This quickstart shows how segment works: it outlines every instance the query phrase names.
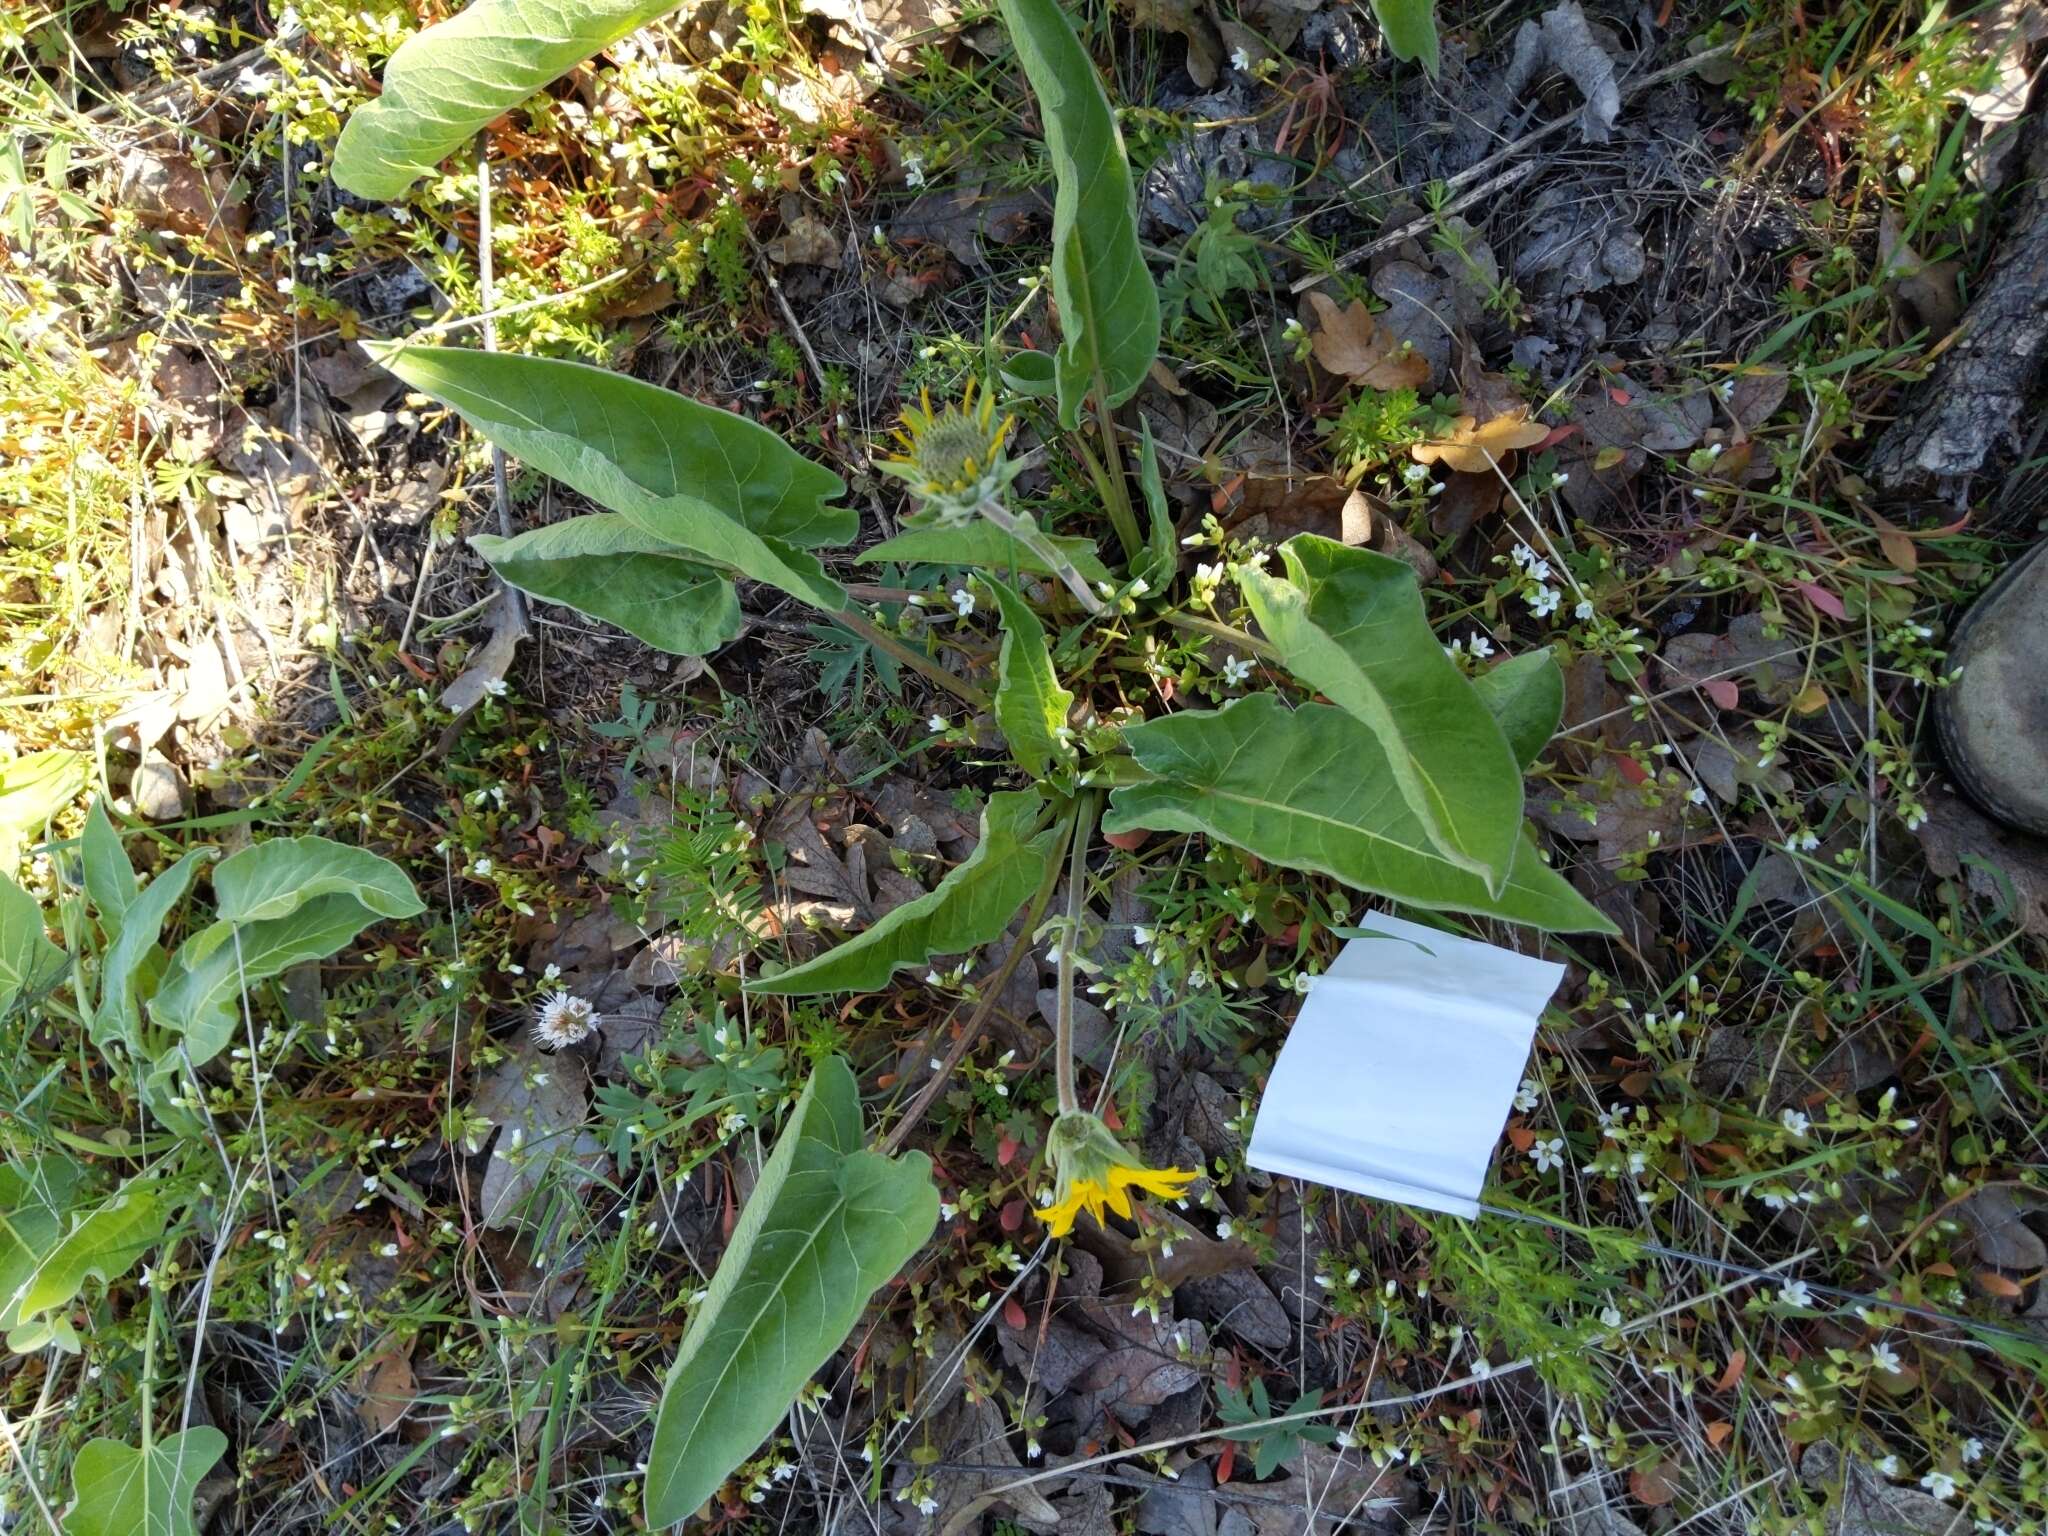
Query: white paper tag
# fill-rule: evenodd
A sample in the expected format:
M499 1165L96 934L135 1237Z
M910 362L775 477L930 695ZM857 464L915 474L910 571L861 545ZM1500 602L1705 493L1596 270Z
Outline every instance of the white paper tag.
M1247 1160L1261 1170L1474 1219L1487 1169L1526 1065L1536 1021L1563 975L1563 966L1370 911L1356 925L1381 936L1349 939L1331 968L1312 987L1275 1064L1255 1122Z

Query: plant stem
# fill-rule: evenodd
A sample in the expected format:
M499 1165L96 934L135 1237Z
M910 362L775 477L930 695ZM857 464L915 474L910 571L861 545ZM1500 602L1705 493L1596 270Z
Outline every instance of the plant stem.
M1060 850L1056 849L1045 877L1025 912L1022 931L1005 959L992 976L980 984L982 997L953 1046L878 1149L886 1156L900 1150L952 1073L977 1038L1016 968L1032 947L1033 937L1057 884ZM1075 815L1069 814L1062 827L1062 849L1075 830ZM931 1039L936 1046L936 1031Z
M983 517L1027 547L1055 573L1076 597L1090 617L1099 616L1104 612L1104 605L1070 561L1048 541L1030 518L1016 516L992 497L981 502L979 510Z
M1136 563L1145 546L1129 496L1113 419L1099 388L1090 395L1103 448L1102 480L1106 507L1123 549L1127 563Z
M954 695L978 712L991 707L988 696L949 672L929 658L911 649L849 608L827 616L866 642Z
M1055 1061L1058 1102L1062 1115L1080 1110L1073 1056L1073 990L1075 967L1075 948L1078 943L1087 876L1086 865L1089 843L1101 802L1101 791L1084 791L1078 802L1069 853L1066 923L1060 941L1057 990Z
M1269 644L1231 626L1190 614L1166 611L1161 616L1170 626L1224 641L1266 661L1279 663L1282 659L1277 651Z

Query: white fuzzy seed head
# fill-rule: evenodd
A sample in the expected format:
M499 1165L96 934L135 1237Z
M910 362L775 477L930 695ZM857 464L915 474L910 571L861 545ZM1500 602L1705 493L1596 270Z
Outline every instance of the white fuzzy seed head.
M576 1044L589 1037L600 1025L602 1017L589 1001L559 988L544 995L537 1007L533 1029L536 1040L544 1049L555 1050Z

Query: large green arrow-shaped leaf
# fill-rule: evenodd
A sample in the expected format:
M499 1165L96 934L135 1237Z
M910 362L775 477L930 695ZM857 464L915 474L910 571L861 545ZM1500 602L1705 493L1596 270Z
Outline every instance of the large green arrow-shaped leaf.
M185 1051L194 1067L212 1058L234 1038L237 1023L233 1004L248 987L277 976L303 961L326 959L350 943L379 916L351 895L337 892L319 896L285 917L244 924L217 922L185 941L172 956L161 985L148 1005L152 1023L183 1035Z
M707 566L678 556L677 551L624 516L609 513L578 517L509 538L477 534L469 541L501 577L524 592L618 626L658 649L685 656L703 656L736 638L743 620L732 583Z
M1493 716L1514 755L1517 767L1525 771L1535 762L1559 728L1565 700L1562 672L1551 650L1530 651L1500 662L1472 679L1474 689Z
M166 921L202 867L216 856L213 848L194 849L154 879L127 908L118 934L105 952L100 969L100 993L89 1030L95 1044L102 1046L117 1038L139 1052L140 1014L137 999L139 982L148 964L161 955L156 943Z
M1435 11L1435 0L1372 0L1373 10L1390 50L1397 58L1411 62L1421 62L1430 76L1435 76L1439 68L1439 37Z
M1003 631L998 663L998 682L993 711L1017 762L1030 778L1043 780L1055 765L1070 765L1077 755L1064 734L1074 695L1059 683L1042 625L1021 597L1001 581L987 575L981 578L997 597Z
M74 1505L62 1522L65 1536L198 1536L192 1510L195 1487L227 1451L227 1437L211 1426L197 1426L139 1449L110 1438L95 1438L80 1450L73 1465Z
M250 923L287 917L315 899L337 893L349 895L378 917L406 918L425 910L409 878L392 862L370 851L312 835L269 839L240 851L223 860L213 876L217 919L228 922Z
M782 995L879 990L898 967L925 964L934 955L960 953L999 938L1013 917L1044 881L1057 831L1029 835L1044 803L1034 791L992 793L982 814L980 841L969 857L947 874L934 890L892 911L860 935L791 970L748 983L750 992Z
M402 346L375 354L397 376L453 408L484 438L634 523L677 554L764 582L830 612L844 608L846 595L805 547L848 541L858 529L856 512L824 504L844 490L839 477L799 455L772 432L754 422L626 376L563 360L451 348Z
M1479 877L1443 859L1398 791L1373 731L1341 709L1317 704L1291 710L1269 693L1238 699L1219 711L1187 712L1131 727L1123 734L1136 759L1156 779L1115 789L1102 825L1107 832L1153 829L1206 833L1281 865L1326 873L1357 888L1425 907L1485 914L1553 931L1613 931L1612 925L1547 865L1527 838L1519 839L1506 884L1496 896Z
M1235 573L1255 618L1291 672L1366 725L1377 739L1395 786L1438 855L1480 877L1490 891L1498 892L1521 841L1522 785L1517 763L1486 705L1444 651L1428 625L1412 568L1401 561L1310 535L1299 535L1280 548L1289 579L1276 579L1255 565L1241 565Z
M122 1274L162 1237L165 1212L153 1186L138 1179L101 1205L73 1221L60 1237L52 1233L41 1251L30 1254L26 1267L18 1274L12 1273L14 1254L8 1254L8 1289L0 1295L0 1329L10 1329L52 1308L69 1305L90 1277L104 1282Z
M55 981L64 968L66 954L48 939L40 906L34 898L4 874L0 874L0 1014L4 1014L19 996L30 995Z
M678 1523L704 1503L786 1414L798 1391L844 1342L871 1296L923 1245L937 1220L938 1196L924 1155L913 1152L894 1159L863 1149L857 1083L843 1059L821 1061L793 1110L743 1212L706 1295L685 1333L659 1408L647 1470L646 1520L656 1529Z
M1055 178L1052 281L1063 338L1055 358L1060 419L1067 429L1076 427L1088 392L1098 388L1109 406L1119 405L1135 393L1157 357L1160 335L1160 303L1138 239L1135 194L1121 136L1097 71L1056 0L998 0L1019 59L1038 101Z
M345 125L332 164L334 178L345 190L370 199L390 202L481 129L593 54L675 8L677 0L480 0L459 15L423 30L400 47L387 63L381 97L356 110Z

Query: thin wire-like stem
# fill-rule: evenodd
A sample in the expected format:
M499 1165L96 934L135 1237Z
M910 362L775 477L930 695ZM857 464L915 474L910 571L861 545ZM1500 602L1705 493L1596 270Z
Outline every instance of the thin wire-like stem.
M1160 616L1169 626L1223 641L1263 660L1278 663L1281 659L1279 654L1270 644L1234 627L1196 615L1169 611Z
M1072 563L1045 537L1032 520L1015 515L993 498L987 498L980 504L979 511L984 518L1032 551L1067 586L1090 616L1100 616L1105 606Z
M1100 791L1084 791L1077 804L1074 827L1070 843L1065 927L1060 940L1057 989L1055 1060L1058 1103L1062 1116L1080 1110L1073 1056L1073 1029L1075 956L1086 889L1089 844L1101 800Z

